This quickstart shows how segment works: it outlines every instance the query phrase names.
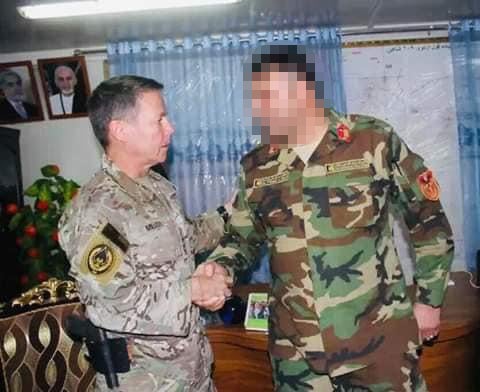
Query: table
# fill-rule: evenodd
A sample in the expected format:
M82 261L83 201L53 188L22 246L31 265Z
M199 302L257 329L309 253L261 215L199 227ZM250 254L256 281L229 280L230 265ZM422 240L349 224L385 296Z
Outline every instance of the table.
M429 388L429 392L469 392L480 391L478 380L480 372L479 362L480 342L480 290L470 287L468 274L464 272L455 272L450 276L456 285L449 287L442 312L441 330L438 341L431 347L425 347L421 359L421 367ZM241 326L208 327L207 334L214 350L215 360L214 379L219 392L254 392L273 391L270 364L267 351L267 337L265 333L247 331ZM236 294L245 297L250 291L268 290L268 286L242 286L236 289Z

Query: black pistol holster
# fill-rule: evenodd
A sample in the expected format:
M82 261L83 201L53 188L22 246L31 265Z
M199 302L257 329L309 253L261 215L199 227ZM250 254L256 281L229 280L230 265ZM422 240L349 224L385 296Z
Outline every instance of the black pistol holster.
M105 330L94 325L88 319L75 315L69 315L66 319L65 328L68 334L73 340L85 342L89 354L87 358L95 370L105 376L108 387L112 389L119 387L117 373L127 373L130 369L130 362L127 347L127 342L125 338L108 338Z

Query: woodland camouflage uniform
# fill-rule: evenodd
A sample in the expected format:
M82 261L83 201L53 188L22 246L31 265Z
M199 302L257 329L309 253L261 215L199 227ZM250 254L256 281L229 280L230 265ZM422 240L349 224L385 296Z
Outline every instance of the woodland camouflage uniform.
M425 390L423 378L419 372L417 350L419 346L418 329L393 239L392 224L395 216L403 220L408 228L410 242L416 255L415 279L417 284L416 301L436 307L441 306L446 290L454 249L451 229L438 198L438 184L419 156L412 152L387 123L371 117L358 115L342 116L330 109L328 131L306 165L292 148L277 149L267 145L260 145L242 159L238 194L226 235L209 259L227 267L232 274L251 265L262 243L266 242L270 245L272 275L269 329L269 348L277 390L398 391Z

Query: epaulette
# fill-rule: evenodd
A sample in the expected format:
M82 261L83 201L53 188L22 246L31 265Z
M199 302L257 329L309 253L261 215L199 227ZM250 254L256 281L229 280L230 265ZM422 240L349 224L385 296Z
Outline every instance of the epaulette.
M353 114L348 116L354 125L352 128L352 132L359 131L366 128L374 129L378 132L382 132L389 133L393 130L392 126L383 120L367 115Z
M257 166L260 164L264 163L271 159L271 154L268 153L269 149L269 145L264 144L260 144L254 148L245 155L241 159L240 163L244 168L247 172L251 167Z

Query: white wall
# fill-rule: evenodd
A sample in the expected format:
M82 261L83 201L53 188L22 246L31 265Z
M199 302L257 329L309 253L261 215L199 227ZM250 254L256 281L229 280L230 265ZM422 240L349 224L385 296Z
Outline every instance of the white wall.
M45 121L12 124L3 126L21 129L20 142L23 183L25 188L40 176L40 167L49 164L58 164L64 177L75 180L81 184L85 183L100 166L101 150L96 141L87 117L69 119L49 120L43 95L43 89L41 85L36 62L37 59L69 56L73 54L72 50L44 51L29 52L6 54L0 54L0 62L7 62L27 60L32 61L38 89L44 111ZM103 63L105 55L98 56L87 56L86 60L90 86L92 90L104 79Z

